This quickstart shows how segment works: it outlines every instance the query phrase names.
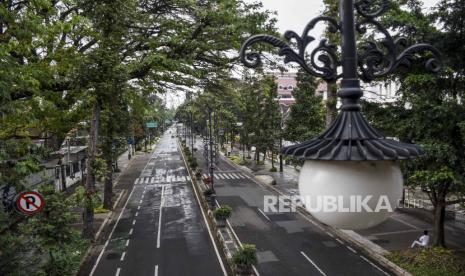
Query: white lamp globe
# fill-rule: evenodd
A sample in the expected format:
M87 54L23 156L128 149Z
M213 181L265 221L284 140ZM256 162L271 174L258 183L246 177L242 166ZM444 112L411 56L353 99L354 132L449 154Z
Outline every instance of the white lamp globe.
M403 179L398 163L391 161L322 161L306 160L300 173L299 184L300 195L308 211L317 219L326 224L340 229L355 230L368 228L376 225L387 219L397 207L402 195Z

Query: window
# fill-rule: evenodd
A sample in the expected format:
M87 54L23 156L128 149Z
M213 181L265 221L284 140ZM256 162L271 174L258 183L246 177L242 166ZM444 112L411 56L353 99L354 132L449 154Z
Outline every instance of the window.
M289 86L288 87L289 90L293 90L293 86L291 85Z

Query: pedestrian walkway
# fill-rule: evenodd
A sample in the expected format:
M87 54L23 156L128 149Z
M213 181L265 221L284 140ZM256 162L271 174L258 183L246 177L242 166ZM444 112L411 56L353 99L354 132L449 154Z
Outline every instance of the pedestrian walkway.
M174 176L168 176L164 178L152 177L141 177L136 179L134 183L135 185L141 184L139 185L146 184L150 185L153 184L159 184L168 183L183 182L190 181L190 177L188 176L176 176L172 175Z
M244 174L237 172L230 172L216 171L214 175L214 178L217 179L231 180L238 179L246 179L250 178L250 177Z

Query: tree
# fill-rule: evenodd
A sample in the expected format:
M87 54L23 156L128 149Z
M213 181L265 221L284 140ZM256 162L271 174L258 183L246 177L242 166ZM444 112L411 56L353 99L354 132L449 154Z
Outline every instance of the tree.
M325 103L326 110L325 121L326 127L330 126L335 119L338 113L337 110L337 84L333 81L326 81L326 95L327 95ZM339 4L339 0L322 0L325 6L324 15L333 18L338 18L339 16L338 10ZM330 28L328 26L325 30L325 35L330 43L333 45L339 45L340 39L340 34L331 32Z
M286 140L294 142L302 142L315 137L323 130L325 125L324 116L325 112L321 97L314 95L317 87L317 83L316 79L303 71L299 71L297 75L297 86L292 92L293 96L295 99L295 104L290 107L290 114L286 124L286 128L284 132Z
M414 188L421 187L428 195L434 207L434 227L433 246L445 246L444 225L446 205L463 202L465 166L465 141L464 136L465 108L462 101L465 89L465 72L464 68L465 60L465 27L463 23L465 19L465 7L462 0L446 0L439 2L431 14L423 14L421 2L414 0L408 1L397 1L390 13L385 16L384 20L391 28L415 41L433 41L436 47L442 52L444 61L447 66L443 72L437 76L423 73L425 69L415 64L410 69L397 72L393 79L399 81L400 85L399 93L401 97L398 102L381 106L365 103L365 112L377 127L403 141L409 141L421 145L425 151L425 156L414 161L404 164L403 169L407 180L406 184Z

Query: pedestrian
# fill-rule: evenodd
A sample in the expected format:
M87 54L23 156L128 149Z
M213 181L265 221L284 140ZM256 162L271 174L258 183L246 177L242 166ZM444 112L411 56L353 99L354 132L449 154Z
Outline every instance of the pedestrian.
M429 237L428 232L426 229L421 237L420 237L418 241L416 240L414 240L411 246L411 248L414 248L415 246L426 247L429 245L430 235Z

